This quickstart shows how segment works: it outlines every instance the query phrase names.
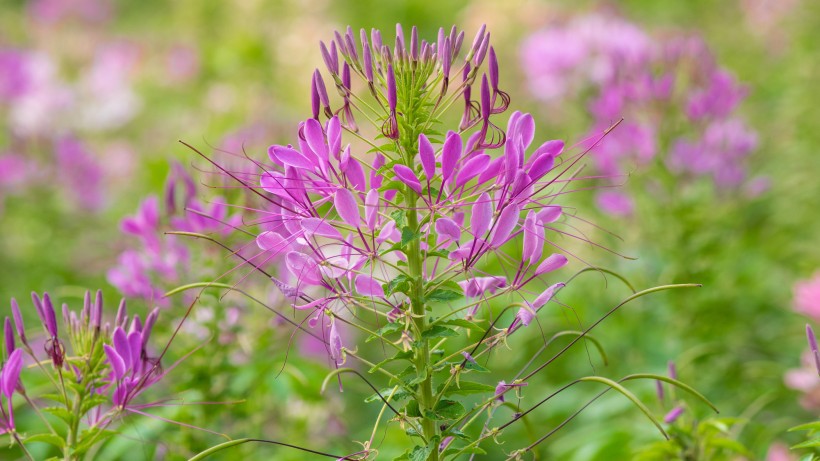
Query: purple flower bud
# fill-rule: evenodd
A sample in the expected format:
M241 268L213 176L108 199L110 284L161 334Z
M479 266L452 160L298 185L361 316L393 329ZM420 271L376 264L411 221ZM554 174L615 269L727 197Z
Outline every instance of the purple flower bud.
M461 354L467 362L469 362L473 364L477 364L477 363L470 353L466 352L467 351L462 351Z
M389 63L387 73L387 98L389 107L391 112L393 113L396 111L397 101L397 93L396 80L394 70L392 64Z
M312 114L313 118L318 120L320 112L320 106L321 104L318 90L315 77L311 80L311 102Z
M656 391L659 401L663 402L664 398L664 391L663 382L659 380L656 380Z
M486 74L482 75L481 96L481 116L485 124L488 123L489 118L492 110L491 93L488 80Z
M319 99L325 110L326 115L329 114L328 117L332 116L330 109L330 105L327 91L324 82L318 69L314 70L314 78L317 92L318 92Z
M102 295L102 291L98 290L96 294L95 300L94 304L92 308L90 322L91 320L91 327L95 330L99 330L101 326L102 320L103 302Z
M345 38L345 42L351 61L358 62L358 56L356 44L354 35L351 27L349 25L346 31Z
M372 84L374 80L373 66L371 50L369 46L365 45L363 47L363 72L367 81ZM363 40L365 37L363 34Z
M813 356L815 361L815 365L819 376L820 374L820 353L815 335L811 326L807 324L806 327L806 333L811 352Z
M678 379L678 377L675 363L673 361L669 361L668 364L668 374L670 378L674 379Z
M127 314L126 301L123 297L119 304L117 313L115 318L114 327L121 327L125 325L127 318Z
M13 317L14 322L17 333L22 343L26 344L27 342L25 334L25 328L19 306L15 298L11 298L11 306Z
M411 30L410 52L411 58L415 61L417 61L419 57L419 46L418 31L416 26L413 26Z
M420 160L428 182L434 177L436 168L436 161L434 148L425 134L421 133L419 136L419 144L418 148Z
M464 61L470 61L478 52L480 48L483 43L486 29L486 24L483 24L477 33L473 41L469 52Z
M334 361L337 366L342 364L344 362L344 358L342 352L343 345L341 337L336 326L336 322L332 320L329 335L329 341L328 345L331 359Z
M403 56L405 49L405 42L404 38L403 29L400 23L396 23L396 49L395 51L398 59L400 52Z
M334 31L335 44L336 43L337 44L339 52L344 56L348 56L348 52L346 48L345 40L341 34L337 31Z
M338 58L334 59L324 42L320 42L320 47L322 56L325 63L331 75L338 75ZM335 42L331 40L331 46L335 52Z
M42 302L39 296L34 292L31 293L31 298L34 305L37 313L42 322L45 323L45 315L43 311L43 307Z
M442 47L442 51L439 55L439 58L442 65L442 73L445 81L449 80L449 76L451 69L452 62L451 45L449 38L446 38Z
M375 29L371 29L371 39L372 45L374 50L379 51L383 48L384 45L382 39L381 35L380 30L373 28Z
M48 332L52 338L56 338L58 335L56 317L55 311L52 302L48 293L44 293L43 298L43 307L44 323L46 328Z
M80 319L83 324L87 324L90 318L91 314L91 296L90 291L86 290L83 301L83 308L81 312Z
M14 332L12 328L11 319L6 316L4 324L4 339L6 355L8 357L14 352L15 348Z
M671 424L675 422L684 412L684 407L677 406L667 413L664 417L664 422L667 424Z
M475 55L473 59L473 64L475 68L479 68L483 62L486 56L488 50L490 39L490 35L491 34L487 33L481 45Z

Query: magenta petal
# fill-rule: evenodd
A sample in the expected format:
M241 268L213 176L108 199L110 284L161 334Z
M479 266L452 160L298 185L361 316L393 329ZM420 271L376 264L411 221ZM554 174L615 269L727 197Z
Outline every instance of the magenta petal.
M523 142L523 145L525 149L530 146L534 137L535 125L533 117L528 113L523 113L517 122L518 127L517 127Z
M524 326L528 326L535 317L535 313L531 309L527 307L521 307L516 315L516 317Z
M474 177L479 175L486 169L490 162L490 156L486 154L481 154L475 156L463 165L458 174L455 186L457 188L465 184Z
M533 264L540 260L543 251L544 239L544 235L543 226L538 222L537 215L532 211L530 211L525 221L523 243L522 260L528 264Z
M518 206L514 205L509 205L501 212L497 220L495 228L490 244L492 248L497 248L504 244L508 240L510 235L518 223L518 219L520 214L520 210Z
M355 286L358 293L364 296L384 297L384 292L382 286L373 278L364 274L358 274L355 279Z
M299 252L292 251L287 254L286 260L286 264L290 272L296 277L300 284L317 285L321 285L322 277L316 262L308 256Z
M491 161L489 165L485 169L479 176L478 180L478 184L482 184L497 177L501 171L505 161L505 157L501 156Z
M532 180L537 181L548 172L553 169L555 163L554 156L547 154L539 157L533 162L528 173Z
M114 332L112 340L114 348L118 355L123 359L125 368L128 369L131 367L130 356L131 358L130 346L125 331L121 327L117 327Z
M119 381L125 376L126 370L126 366L123 360L113 347L107 344L103 346L109 363L112 369L114 376L115 380Z
M305 218L301 220L301 226L304 231L309 234L322 236L330 238L342 239L341 233L334 227L324 219L316 218Z
M379 193L377 189L371 189L367 194L365 200L365 214L367 227L372 231L375 230L378 223L378 214L380 198Z
M398 164L394 166L394 172L399 180L408 186L417 193L421 194L421 184L419 180L413 171L413 170L406 166Z
M543 261L538 267L535 272L536 276L559 269L568 263L568 261L566 257L560 254L552 254Z
M325 140L325 136L321 124L316 120L311 118L305 121L304 130L305 138L309 147L316 155L319 159L328 160L328 147Z
M540 308L552 299L556 292L566 285L563 283L558 283L549 287L543 292L533 301L532 306L536 308Z
M286 179L280 172L266 172L261 175L260 182L261 187L267 192L274 194L288 200L292 200L292 196L287 192L284 186Z
M341 129L341 125L338 116L333 116L327 123L326 127L329 151L334 157L338 159L341 148L341 140L342 136Z
M11 401L11 397L19 382L19 378L22 367L22 349L15 349L10 355L7 361L0 372L0 389L6 396L9 401Z
M539 221L543 224L548 224L557 221L561 217L562 213L562 207L555 205L550 205L539 211L537 216Z
M436 162L434 149L428 138L423 133L419 135L419 155L422 166L428 181L429 182L434 177L436 168Z
M533 154L533 158L536 158L542 155L550 155L554 157L559 156L562 152L565 145L564 141L560 140L551 140L543 143Z
M439 218L435 223L435 229L437 233L445 235L451 239L455 241L459 240L461 236L461 230L457 223L452 220L448 218Z
M256 242L259 248L264 251L270 251L274 254L277 254L285 250L289 245L287 241L279 234L273 231L266 231L259 234L256 239Z
M489 229L492 221L493 213L492 201L489 195L485 191L474 204L473 211L471 218L471 231L475 238L479 239L483 237Z
M462 140L459 134L453 131L448 131L442 150L442 169L443 181L446 182L452 175L456 165L460 159L462 154Z
M352 226L357 227L359 226L360 216L357 202L352 192L346 189L340 189L335 192L334 204L337 212L344 221Z
M271 145L268 150L268 153L271 160L283 165L298 168L312 170L314 169L314 165L304 156L293 148L275 145Z

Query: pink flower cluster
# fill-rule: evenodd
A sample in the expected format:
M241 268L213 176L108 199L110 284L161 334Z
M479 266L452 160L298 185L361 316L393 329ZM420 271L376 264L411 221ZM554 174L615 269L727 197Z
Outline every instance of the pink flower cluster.
M143 200L136 214L123 219L121 226L123 232L137 238L139 245L125 250L119 256L118 264L108 271L108 281L128 297L139 298L162 305L166 302L161 296L172 284L180 281L183 274L190 270L190 257L187 246L176 236L163 234L167 231L179 231L195 233L227 235L232 228L241 224L241 217L237 215L228 216L227 205L218 198L208 205L198 199L194 182L181 165L174 163L165 187L164 210L160 211L160 200L153 195Z
M647 168L661 152L661 162L670 172L681 177L709 176L719 188L736 188L742 184L746 175L744 160L757 146L757 137L734 112L748 90L739 84L730 72L718 65L705 43L694 36L659 38L620 18L598 14L592 14L572 19L562 26L551 27L535 33L523 43L521 53L522 64L530 91L535 97L550 105L556 105L566 99L589 96L588 111L592 119L590 131L593 135L603 133L622 117L622 122L591 150L600 174L613 178L622 178L636 168ZM606 212L622 215L632 214L632 198L621 192L608 191L598 197L599 206Z

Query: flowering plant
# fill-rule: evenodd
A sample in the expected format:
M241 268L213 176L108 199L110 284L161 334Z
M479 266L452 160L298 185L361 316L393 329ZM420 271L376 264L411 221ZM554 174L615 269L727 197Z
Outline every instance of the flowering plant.
M0 432L9 434L28 459L35 459L25 446L34 442L44 442L58 448L64 460L81 460L94 453L95 448L116 433L111 426L125 415L131 413L144 414L143 410L155 404L136 402L141 393L159 381L170 370L163 370L159 359L150 349L148 342L159 312L156 308L143 320L137 315L128 317L123 299L113 323L103 321L102 293L98 291L94 300L86 291L82 309L78 312L62 306L63 327L59 329L54 305L47 292L41 297L33 292L32 300L45 332L44 340L28 336L17 300L11 299L12 320L6 316L3 331L6 361L0 370L0 396L5 403L0 410ZM18 394L41 420L40 430L19 427L15 421L13 399ZM49 393L39 386L27 390L24 380L32 370L24 370L25 362L43 374L54 390ZM41 407L43 401L54 402L53 406ZM55 417L59 424L53 424Z
M400 459L439 461L479 453L507 427L519 421L561 391L582 382L598 382L627 396L665 434L661 422L620 382L638 379L661 379L704 400L700 394L674 378L650 374L630 375L617 382L597 375L576 379L528 408L516 404L513 416L493 426L498 407L525 395L530 380L578 342L589 339L588 332L625 303L654 291L695 285L669 285L635 293L584 330L556 332L517 375L493 376L489 356L533 325L545 306L554 303L571 278L555 279L571 252L559 238L587 241L571 231L575 217L556 203L567 193L584 152L566 156L563 141L549 140L530 150L536 135L532 116L513 111L504 130L495 119L509 108L510 98L499 86L499 64L487 30L482 27L461 59L464 32L440 29L435 44L420 39L414 26L407 41L401 25L396 26L395 47L387 46L379 30L340 33L320 51L342 102L334 110L321 71L314 72L312 83L312 117L299 124L297 145L272 145L266 161L250 159L260 169L257 174L234 173L214 162L215 166L262 200L255 220L262 229L255 238L260 252L244 260L274 283L300 316L294 323L299 332L321 336L333 368L322 387L351 373L377 392L368 400L382 405L371 437L357 452L344 456L318 453L340 459L373 459L378 452L374 437L388 412L413 442ZM446 111L459 100L464 101L460 123L447 131ZM516 460L551 436L557 428L525 447L506 454ZM566 336L573 338L550 359L539 358L554 342ZM341 329L361 332L366 341L355 345L342 338ZM214 447L191 459L201 459L216 451L255 439L240 439ZM385 387L376 387L350 360L387 382ZM279 261L287 270L273 276L265 269ZM342 144L344 135L357 141L359 146ZM360 79L364 92L354 86L353 75ZM480 397L470 406L464 396ZM360 127L357 121L368 120L370 127Z

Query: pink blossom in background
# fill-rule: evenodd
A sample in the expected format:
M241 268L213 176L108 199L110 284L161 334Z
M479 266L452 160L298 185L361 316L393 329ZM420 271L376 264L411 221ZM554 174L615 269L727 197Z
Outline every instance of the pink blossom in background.
M105 191L103 181L103 172L97 161L79 140L67 136L55 141L54 151L55 153L57 181L63 185L63 189L72 197L79 206L91 211L98 210L103 207Z
M191 80L197 76L200 70L200 60L198 51L194 46L178 44L172 47L168 52L165 61L166 73L170 80L176 83L183 83Z
M31 18L38 22L51 24L66 20L74 20L93 23L104 22L108 20L112 17L113 9L112 3L108 0L31 0L28 5L28 11Z
M793 289L794 305L795 311L808 316L815 321L820 321L820 272L816 272L810 279L796 282Z
M796 461L797 457L791 454L789 448L785 445L777 443L770 447L767 453L766 461Z
M784 383L789 388L803 393L799 403L805 408L812 411L820 410L820 377L818 373L813 354L807 350L801 357L801 367L799 368L788 370L784 376Z
M757 136L734 112L749 92L728 70L720 67L704 41L693 35L658 37L619 17L595 13L577 17L535 33L526 40L521 49L521 63L532 95L552 107L571 99L586 98L588 114L591 120L587 146L591 148L591 156L600 174L617 183L625 179L625 175L647 168L658 154L663 156L667 167L682 181L692 178L709 177L719 189L740 189L747 178L745 159L757 146ZM625 215L632 212L623 197L607 193L598 199L599 207L608 214Z

